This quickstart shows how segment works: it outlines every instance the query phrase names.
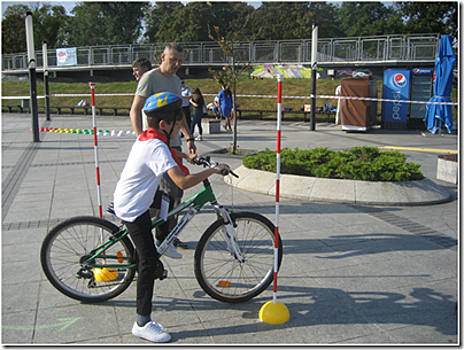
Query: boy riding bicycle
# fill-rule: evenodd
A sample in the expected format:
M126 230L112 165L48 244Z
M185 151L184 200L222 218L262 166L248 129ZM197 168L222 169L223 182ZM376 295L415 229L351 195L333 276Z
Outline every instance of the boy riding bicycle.
M195 174L190 174L187 168L180 163L178 156L190 162L196 155L179 152L169 147L169 140L174 138L180 127L179 123L182 118L182 98L172 93L159 93L149 97L144 106L144 111L148 118L149 128L141 134L134 144L131 150L114 192L114 210L116 214L125 224L136 247L138 258L137 301L137 320L132 327L132 335L154 342L168 342L172 337L164 331L162 326L151 319L152 301L155 279L161 277L164 269L157 252L152 232L152 225L149 210L152 204L162 175L166 172L178 187L185 190L198 184L213 174L223 174L223 170L230 171L229 166L222 164Z

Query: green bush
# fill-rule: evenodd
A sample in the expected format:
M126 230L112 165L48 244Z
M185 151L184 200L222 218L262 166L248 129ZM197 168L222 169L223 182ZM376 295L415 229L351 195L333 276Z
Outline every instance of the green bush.
M377 147L356 147L342 151L332 151L327 148L317 148L310 150L291 149L285 148L281 150L281 173L326 178L371 181L400 181L419 180L424 178L423 174L418 170L421 165L406 162L406 155L396 151L380 151ZM276 172L276 151L272 151L267 148L263 152L243 158L243 165L248 168L272 172Z

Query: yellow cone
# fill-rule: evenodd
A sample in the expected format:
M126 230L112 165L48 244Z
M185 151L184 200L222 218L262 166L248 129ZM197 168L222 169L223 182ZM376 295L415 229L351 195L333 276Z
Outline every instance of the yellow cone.
M96 281L101 282L107 282L115 280L118 276L119 275L117 271L113 269L105 268L99 269L101 268L95 268L94 271L94 276Z
M262 322L267 323L273 325L278 325L286 323L289 320L290 316L288 308L284 304L280 302L276 302L270 301L262 306L259 312L259 318Z

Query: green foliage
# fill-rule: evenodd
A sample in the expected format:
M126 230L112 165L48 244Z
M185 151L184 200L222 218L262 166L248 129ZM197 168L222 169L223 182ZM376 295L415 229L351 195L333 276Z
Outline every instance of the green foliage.
M423 175L419 170L420 164L406 162L406 155L396 151L381 151L377 148L364 146L341 151L333 151L326 148L317 148L310 150L305 150L285 148L281 150L281 173L325 178L359 180L366 181L406 181L423 179ZM276 152L267 149L256 155L243 157L243 165L248 168L272 172L276 172Z
M142 29L142 20L146 10L150 6L149 2L80 2L73 8L72 12L75 16L69 17L68 34L68 46L90 46L120 44L129 44L136 43Z
M409 2L399 2L395 4L398 11L407 19L405 32L410 33L439 33L452 35L456 40L458 35L458 2L453 1L429 2L407 1Z
M343 31L349 36L358 36L381 35L396 33L396 30L402 31L404 29L401 17L395 10L393 7L387 7L383 2L343 2L339 9L339 13L341 17Z
M40 7L37 3L31 3L31 7L24 5L17 5L9 6L5 12L2 22L2 54L23 52L26 51L25 18L28 11L32 12L32 17L34 37L34 45L36 50L40 50L45 40L48 48L60 47L64 41L64 29L66 25L67 18L65 8L59 4L54 6L45 4Z
M8 7L5 12L2 21L2 53L5 54L11 53L26 52L26 45L25 22L26 12L31 10L25 5L14 5Z

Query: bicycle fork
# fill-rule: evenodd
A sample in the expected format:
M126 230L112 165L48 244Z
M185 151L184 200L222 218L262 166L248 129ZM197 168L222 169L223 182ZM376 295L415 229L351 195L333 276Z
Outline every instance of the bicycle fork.
M212 203L213 207L217 214L218 218L222 218L224 221L224 228L222 231L224 237L225 243L226 241L228 251L241 263L245 263L245 258L241 252L240 248L235 236L234 232L234 228L237 226L231 217L228 210L218 203Z

